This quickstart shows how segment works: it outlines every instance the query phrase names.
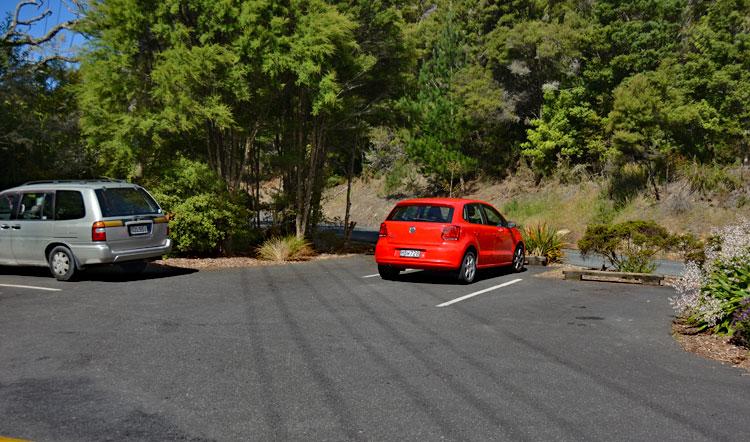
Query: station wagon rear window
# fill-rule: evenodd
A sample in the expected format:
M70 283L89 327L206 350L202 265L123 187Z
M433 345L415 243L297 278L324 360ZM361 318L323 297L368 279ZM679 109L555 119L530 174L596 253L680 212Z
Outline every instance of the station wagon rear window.
M139 215L151 214L158 213L159 208L156 202L143 189L137 188L124 187L120 188L105 188L95 190L96 195L100 206L103 217L113 217Z
M452 221L454 208L450 207L424 204L415 204L411 205L401 205L396 207L389 216L387 220L394 221L425 222L448 223Z

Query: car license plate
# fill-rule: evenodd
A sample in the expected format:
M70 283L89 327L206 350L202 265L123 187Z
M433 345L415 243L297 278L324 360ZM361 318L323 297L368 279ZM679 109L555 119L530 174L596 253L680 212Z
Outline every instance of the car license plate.
M149 226L146 224L142 224L138 225L133 225L129 226L129 232L131 236L136 235L144 235L149 233Z
M421 251L417 250L411 250L403 249L405 250L400 250L400 257L419 258L421 255Z

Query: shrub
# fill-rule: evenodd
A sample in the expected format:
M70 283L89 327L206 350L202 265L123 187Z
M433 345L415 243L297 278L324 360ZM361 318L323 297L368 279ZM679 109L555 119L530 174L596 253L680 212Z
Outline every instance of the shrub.
M686 234L673 236L671 243L672 250L678 252L682 255L685 262L694 262L702 265L706 259L704 248L705 247L704 243L693 234L688 233Z
M648 175L646 169L643 165L636 163L625 163L620 167L616 168L610 176L609 181L609 195L617 204L621 205L635 196L640 192L647 187Z
M251 226L249 222L246 224L241 226L237 226L232 230L231 234L227 236L222 247L225 252L232 255L250 255L263 241L265 236L263 230Z
M715 333L732 334L739 330L738 340L746 339L749 327L750 317L750 222L745 222L714 231L714 236L705 249L705 262L701 264L693 262L689 263L680 279L674 283L677 294L670 302L679 315L685 317L700 329L710 329Z
M531 227L526 227L522 229L522 233L527 252L530 255L547 257L549 263L560 262L564 255L562 250L565 244L564 239L568 232L564 231L558 231L550 227L545 222Z
M620 263L618 267L618 271L640 273L652 273L656 268L656 264L652 258L652 253L641 250L634 253L625 255Z
M741 301L740 308L735 312L733 325L734 329L734 333L730 341L731 343L749 348L750 348L750 296Z
M171 236L174 242L174 252L186 255L214 255L226 252L228 247L237 252L243 252L239 248L247 237L252 235L248 221L250 216L240 195L233 195L228 192L222 179L206 164L180 157L170 167L166 168L159 180L148 184L157 200L167 212L173 214L170 223Z
M234 233L239 230L239 222L237 214L240 208L226 201L222 201L211 194L207 193L189 197L179 204L171 208L173 217L170 222L171 236L175 243L174 248L179 252L186 254L215 254L223 252L222 244Z
M585 256L592 253L604 257L617 271L626 271L646 273L651 273L655 270L654 257L659 251L668 250L673 246L674 238L663 227L652 221L629 221L613 225L599 224L588 225L584 235L578 242L578 246L582 255Z
M292 235L284 237L273 237L263 243L258 252L259 257L264 260L279 262L288 261L301 260L311 256L313 252L309 242Z
M601 196L594 201L594 211L593 222L601 224L611 224L618 213L619 206L615 204L612 200L607 199L606 197Z
M715 193L727 193L740 188L742 185L741 180L726 167L715 164L703 164L695 162L691 162L681 166L680 175L687 180L691 191L704 195Z

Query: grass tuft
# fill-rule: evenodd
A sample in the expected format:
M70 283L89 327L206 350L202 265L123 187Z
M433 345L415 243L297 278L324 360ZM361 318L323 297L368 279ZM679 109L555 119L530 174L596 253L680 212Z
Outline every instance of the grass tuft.
M283 237L274 237L264 242L258 250L259 257L264 260L277 262L294 261L303 260L311 256L313 252L311 245L307 240L298 238L294 235Z

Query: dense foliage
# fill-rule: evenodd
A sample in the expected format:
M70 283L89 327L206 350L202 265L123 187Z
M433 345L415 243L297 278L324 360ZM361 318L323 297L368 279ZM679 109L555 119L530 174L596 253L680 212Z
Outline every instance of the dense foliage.
M335 0L165 0L153 3L136 0L92 0L79 30L88 38L78 64L50 63L39 69L24 69L25 49L3 40L0 52L0 147L3 187L31 178L106 175L159 185L165 171L184 158L205 164L220 178L224 192L250 194L244 204L259 224L261 210L281 226L292 226L299 237L318 221L321 193L329 178L367 171L386 176L390 195L417 182L416 172L428 178L427 193L452 193L471 177L502 177L527 164L539 180L569 168L605 176L611 181L606 197L621 202L646 189L659 199L660 185L688 163L722 166L746 159L750 136L750 0L561 0L557 1L523 0ZM263 185L275 182L269 204L261 204ZM726 183L715 175L702 178Z

